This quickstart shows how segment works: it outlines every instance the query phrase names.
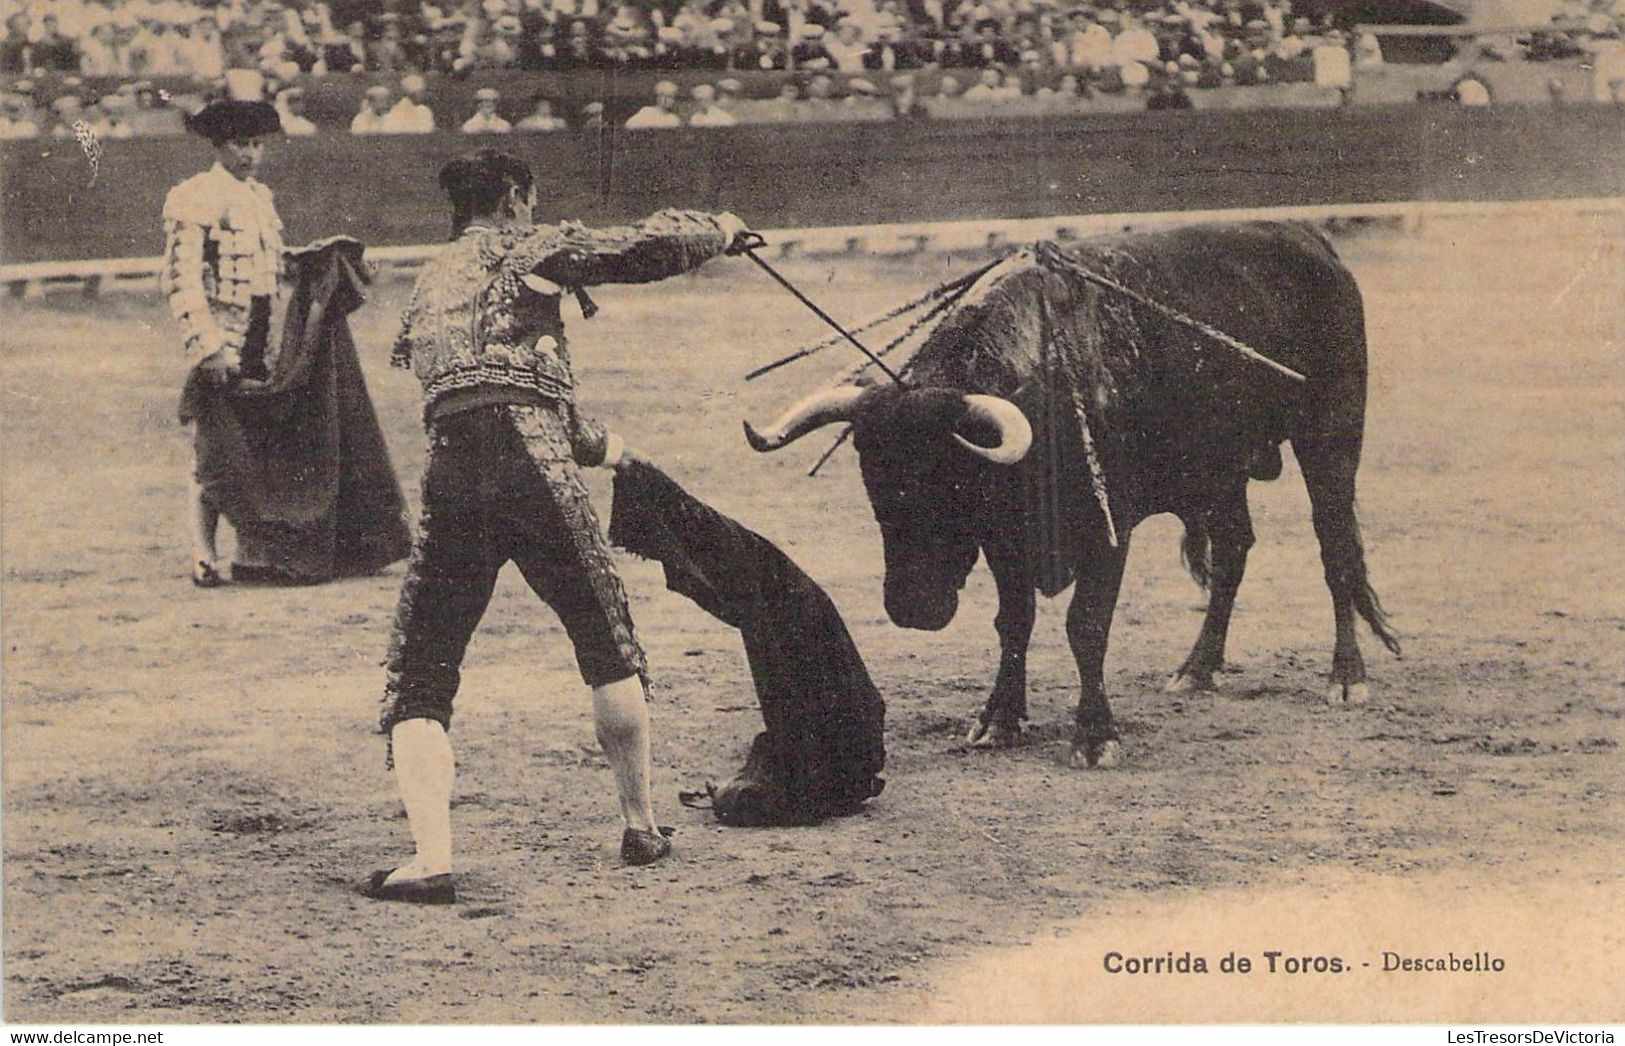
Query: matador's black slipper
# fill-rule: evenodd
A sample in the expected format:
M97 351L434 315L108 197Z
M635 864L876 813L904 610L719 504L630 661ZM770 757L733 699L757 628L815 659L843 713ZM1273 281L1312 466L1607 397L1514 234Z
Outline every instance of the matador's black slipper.
M374 872L360 887L359 892L366 897L378 900L430 905L450 905L456 902L455 880L452 874L444 873L420 879L405 880L392 883L385 882L396 869L385 869Z
M198 588L216 588L227 584L227 580L210 561L200 559L195 562L192 573L192 583Z
M670 854L672 846L668 838L675 830L669 827L661 826L658 832L627 828L623 834L621 849L622 860L628 865L640 866L655 863Z

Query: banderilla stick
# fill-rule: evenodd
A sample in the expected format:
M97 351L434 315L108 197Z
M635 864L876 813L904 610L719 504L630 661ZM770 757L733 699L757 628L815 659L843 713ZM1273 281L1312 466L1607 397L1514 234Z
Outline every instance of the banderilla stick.
M756 254L753 249L746 247L741 253L748 257L773 279L864 354L873 363L898 385L902 384L901 378L876 354L869 349L790 282L767 262Z

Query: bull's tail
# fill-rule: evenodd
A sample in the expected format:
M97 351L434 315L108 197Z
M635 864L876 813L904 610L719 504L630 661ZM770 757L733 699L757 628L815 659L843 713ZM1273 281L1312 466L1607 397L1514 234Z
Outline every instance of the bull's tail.
M1181 558L1186 568L1197 585L1206 592L1211 579L1212 567L1210 534L1205 522L1187 522L1181 545Z
M1375 591L1369 583L1363 553L1355 559L1352 581L1352 601L1355 610L1367 623L1379 640L1396 656L1401 655L1401 646ZM1354 522L1356 547L1363 549L1356 518Z

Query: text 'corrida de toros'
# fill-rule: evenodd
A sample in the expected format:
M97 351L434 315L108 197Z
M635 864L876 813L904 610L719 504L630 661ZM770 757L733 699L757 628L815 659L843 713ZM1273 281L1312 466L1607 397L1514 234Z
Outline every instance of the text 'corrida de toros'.
M1339 956L1290 954L1280 950L1266 950L1257 958L1231 951L1212 964L1207 957L1187 951L1177 954L1171 951L1158 955L1130 956L1114 950L1103 954L1103 969L1110 974L1150 975L1169 974L1249 974L1255 972L1274 974L1335 974L1376 967L1382 972L1431 973L1500 973L1506 970L1506 960L1481 950L1463 956L1450 951L1442 956L1408 956L1392 951L1382 951L1380 966L1371 962L1352 962Z
M1246 974L1255 972L1296 974L1311 973L1342 973L1352 968L1345 960L1336 956L1312 955L1290 955L1278 949L1261 952L1261 960L1231 951L1217 961L1217 973ZM1108 951L1103 958L1104 971L1113 974L1206 974L1211 972L1208 958L1186 951L1177 955L1171 951L1156 956L1127 956L1117 951Z

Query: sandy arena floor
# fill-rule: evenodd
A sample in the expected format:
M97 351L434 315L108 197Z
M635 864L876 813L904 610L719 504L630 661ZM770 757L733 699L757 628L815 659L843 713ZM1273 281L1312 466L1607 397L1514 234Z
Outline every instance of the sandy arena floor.
M359 899L352 882L405 854L409 841L373 726L399 572L312 589L192 589L180 493L189 453L172 419L182 370L171 327L156 301L135 296L13 305L0 332L3 469L5 1019L26 1022L527 1022L1124 1019L1096 972L1067 988L1068 1004L1024 1010L984 963L1071 963L1098 972L1101 951L1026 944L1109 917L1128 950L1221 946L1205 921L1180 944L1180 912L1248 925L1248 904L1325 932L1304 946L1351 948L1360 904L1413 935L1435 910L1453 934L1415 946L1518 953L1530 926L1596 928L1621 908L1625 485L1625 238L1619 226L1557 219L1437 222L1417 235L1375 230L1339 241L1366 294L1374 375L1360 497L1373 580L1408 644L1399 661L1363 632L1376 700L1363 710L1329 710L1317 700L1331 645L1331 614L1297 470L1252 491L1258 538L1240 599L1221 692L1166 696L1159 686L1195 639L1202 599L1178 564L1176 523L1157 519L1138 531L1106 671L1126 737L1126 767L1077 773L1062 762L1076 676L1064 639L1064 600L1042 604L1031 659L1032 744L993 754L962 747L963 723L990 686L997 653L992 580L978 569L954 625L935 635L895 630L879 606L880 544L849 450L814 480L803 475L826 439L758 458L739 434L851 359L840 349L746 387L743 371L818 333L817 323L743 261L656 287L604 289L598 320L571 322L584 402L697 494L778 542L834 596L889 703L887 791L862 814L809 830L720 830L675 802L676 790L731 775L761 724L737 635L664 588L656 566L623 564L657 682L655 761L663 813L679 828L677 860L644 871L618 868L613 790L563 632L510 570L470 651L455 738L460 765L454 812L464 897L454 909L410 910ZM423 458L414 380L384 366L406 285L385 282L352 321L400 475L414 505ZM863 317L969 265L939 258L926 263L800 262L787 271L842 317ZM1491 986L1465 1012L1522 1019L1543 998L1571 1017L1625 1019L1622 991L1572 1003ZM1325 983L1258 1015L1335 1016ZM1193 1016L1142 982L1143 1018ZM1510 913L1456 927L1460 908ZM1372 1004L1366 1019L1417 1015Z

